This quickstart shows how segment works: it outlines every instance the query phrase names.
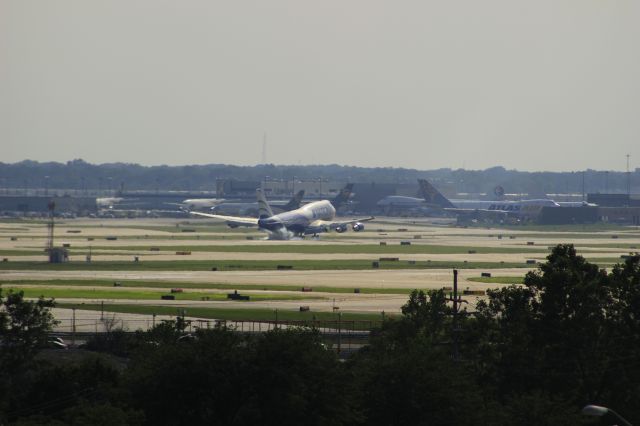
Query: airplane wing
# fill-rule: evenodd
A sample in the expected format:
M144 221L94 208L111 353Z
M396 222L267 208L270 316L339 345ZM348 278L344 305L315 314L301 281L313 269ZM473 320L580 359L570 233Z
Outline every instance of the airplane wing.
M205 217L217 219L225 221L230 225L241 226L257 226L259 218L241 217L231 216L212 214L190 211L189 214Z

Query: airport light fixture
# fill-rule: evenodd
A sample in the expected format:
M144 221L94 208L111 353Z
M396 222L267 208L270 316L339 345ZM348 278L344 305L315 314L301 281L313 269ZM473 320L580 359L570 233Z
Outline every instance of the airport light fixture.
M629 422L616 412L609 408L601 406L593 405L586 405L581 411L583 415L596 416L600 417L606 415L604 414L610 413L616 417L621 421L623 425L628 426L633 426Z

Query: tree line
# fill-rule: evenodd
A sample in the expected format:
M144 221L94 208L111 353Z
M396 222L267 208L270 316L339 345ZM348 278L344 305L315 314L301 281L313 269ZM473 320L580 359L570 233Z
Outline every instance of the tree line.
M443 191L451 193L460 192L493 194L496 187L501 186L507 193L523 193L533 195L572 193L581 193L584 185L585 192L627 192L627 174L622 172L587 170L583 172L526 172L506 169L498 166L483 170L450 169L424 170L397 168L373 168L333 165L280 165L268 164L252 166L237 166L220 164L173 166L162 165L156 166L122 163L92 164L79 159L63 163L26 161L10 164L0 162L0 189L31 189L54 188L81 191L151 190L215 191L217 179L230 179L261 182L265 178L288 180L299 179L329 179L340 182L416 184L416 178L427 178L433 180ZM632 192L637 192L638 173L634 172L629 176Z
M473 311L463 309L455 315L444 291L413 291L398 318L388 320L371 334L370 343L343 363L323 342L316 329L281 329L249 336L221 327L185 335L186 323L181 319L163 323L146 332L125 333L121 330L95 336L83 351L58 351L64 356L52 357L40 349L52 325L51 300L25 301L20 293L10 293L0 300L0 328L2 347L0 359L0 424L33 425L153 425L246 424L391 425L525 425L612 424L614 418L595 419L581 415L580 410L586 403L611 407L632 422L640 422L640 256L633 257L607 271L579 256L572 245L557 245L538 270L527 273L522 286L506 286L489 292Z

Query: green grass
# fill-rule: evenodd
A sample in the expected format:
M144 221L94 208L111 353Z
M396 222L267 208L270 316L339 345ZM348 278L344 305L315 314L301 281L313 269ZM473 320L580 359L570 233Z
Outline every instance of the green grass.
M257 233L253 234L235 234L232 232L228 232L223 235L213 235L192 233L161 235L120 235L114 232L113 236L117 237L118 241L136 241L152 243L154 241L161 241L166 242L167 240L176 241L245 241L247 236L250 236L257 240L264 237L264 234ZM90 243L92 245L98 243L103 244L107 241L105 235L79 234L60 234L56 233L56 241L75 242L86 241L86 245L82 248L88 248ZM43 235L35 236L36 235L23 236L19 236L20 241L29 239L44 242L47 236ZM87 238L93 238L95 241L87 241ZM111 249L114 247L107 247Z
M560 232L594 232L617 231L621 232L638 230L636 227L604 223L592 223L594 224L556 225L522 224L523 225L502 225L498 228L490 228L493 229L518 230L527 231L532 231L547 232L551 231ZM477 226L476 228L482 228L482 226Z
M22 232L26 232L30 230L30 228L24 227L0 227L0 233Z
M19 217L21 218L3 218L0 222L1 223L19 223L25 225L45 225L49 222L45 219L41 219L25 218ZM58 220L57 219L56 223L64 223L62 222L58 222Z
M623 264L625 260L619 257L591 257L587 255L586 256L582 256L589 262L601 266L608 266L618 264Z
M366 260L358 259L343 259L339 260L230 260L220 261L198 260L144 261L139 262L109 261L95 261L91 263L81 262L70 262L59 264L52 264L44 262L19 261L13 262L0 262L0 270L88 271L210 271L212 267L216 267L220 271L245 271L276 270L278 265L287 265L292 266L294 270L372 270L372 262L377 259ZM528 268L532 266L522 262L471 262L449 261L417 261L411 265L408 261L381 261L378 269L467 269ZM286 274L286 269L281 273Z
M89 225L83 226L83 229L130 229L172 233L183 233L185 229L192 229L196 232L225 232L231 229L224 223L220 222L216 224L208 223L198 223L184 222L179 224L181 226L161 225L150 225L146 226L142 225L118 225L116 224L100 226L93 226ZM233 228L232 232L237 233L255 233L257 229L241 227Z
M468 281L478 282L483 283L487 283L510 284L522 284L525 277L513 277L497 276L495 277L475 277L467 278Z
M84 304L58 303L56 307L69 309L73 308L85 310L112 312L151 315L165 315L172 316L181 315L184 308L186 316L207 319L218 319L234 321L274 321L276 317L275 311L271 309L251 308L217 308L201 307L163 306L116 304ZM337 321L338 314L328 312L302 312L291 310L284 310L278 309L277 316L279 321ZM341 321L372 321L374 326L378 325L382 318L382 314L341 312ZM368 323L358 324L354 329L368 329ZM394 315L386 315L387 318Z
M487 234L470 234L466 235L458 234L439 234L438 237L467 238L493 240L497 239L498 235L502 235L502 240L515 242L520 241L536 241L540 239L550 240L549 239L555 240L559 243L563 243L572 242L572 240L589 239L603 239L615 241L610 234L594 232L576 233L543 232L537 233L524 233L512 234L507 230L501 230L494 229L487 230ZM636 239L640 240L640 233L617 233L618 239ZM509 239L512 235L516 237L515 239Z
M93 246L91 250L118 250L142 252L151 252L150 247L157 247L163 252L189 251L196 252L235 252L258 253L337 254L362 253L381 254L396 254L400 253L415 254L465 254L472 250L478 253L547 253L548 249L544 247L492 247L470 246L455 246L422 244L402 245L398 243L385 245L363 244L285 244L245 245L185 245L155 246L151 245L129 246ZM88 250L89 246L84 247L73 247L78 250Z
M146 300L160 300L161 296L170 293L166 291L151 291L153 290L139 291L126 290L122 291L80 288L20 287L9 287L5 290L23 291L25 297L32 298L37 298L41 296L47 298L58 298L99 299ZM215 301L227 301L227 295L222 293L202 292L183 292L181 293L172 293L176 300L188 300L192 301L201 300L204 295ZM321 298L318 296L307 296L282 294L278 295L270 294L250 294L251 301L315 299Z
M638 243L609 243L587 244L584 245L580 244L575 244L578 250L587 249L609 248L625 250L636 251L640 248L640 238Z
M44 257L48 256L44 251L44 249L40 250L26 250L10 249L5 250L0 250L0 257L17 256L28 256L41 255Z
M181 288L185 290L192 289L212 289L234 291L250 290L271 291L294 291L301 292L302 287L309 287L305 285L283 285L271 284L267 285L257 284L179 282L132 280L92 280L70 279L66 280L10 280L0 281L0 286L8 287L23 286L66 287L113 287L114 281L119 282L124 288L155 288L160 289ZM414 289L410 288L369 288L359 287L361 294L408 294ZM312 286L313 293L354 293L354 287L334 287L333 286Z

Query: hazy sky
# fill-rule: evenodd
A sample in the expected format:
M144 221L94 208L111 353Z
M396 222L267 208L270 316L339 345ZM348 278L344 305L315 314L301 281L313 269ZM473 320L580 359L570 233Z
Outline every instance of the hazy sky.
M64 161L79 158L92 162L138 162L144 164L260 163L263 134L267 133L267 161L279 164L312 164L333 163L364 166L400 166L423 169L446 167L484 168L496 165L525 170L625 169L625 154L630 153L632 168L640 164L640 4L637 0L502 0L383 1L367 0L231 0L227 1L151 0L0 0L0 161L12 162L26 159Z

